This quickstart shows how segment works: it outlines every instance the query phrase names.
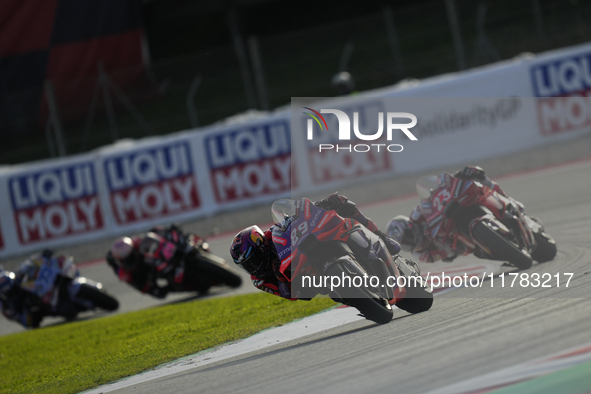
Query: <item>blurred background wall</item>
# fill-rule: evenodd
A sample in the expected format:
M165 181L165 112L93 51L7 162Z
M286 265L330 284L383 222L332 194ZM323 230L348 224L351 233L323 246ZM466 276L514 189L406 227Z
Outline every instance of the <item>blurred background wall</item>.
M123 138L138 138L205 126L249 110L269 110L289 103L291 97L334 96L331 78L339 71L348 71L353 75L356 90L363 91L409 80L463 70L514 57L524 52L537 52L581 43L591 40L591 0L415 0L387 1L367 0L354 6L335 1L307 3L278 0L193 1L180 0L4 0L0 4L0 164L12 164L87 151Z

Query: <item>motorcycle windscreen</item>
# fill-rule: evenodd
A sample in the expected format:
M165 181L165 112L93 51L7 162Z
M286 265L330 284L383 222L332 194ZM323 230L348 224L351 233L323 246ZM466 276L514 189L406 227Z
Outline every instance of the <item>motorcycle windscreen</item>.
M297 212L297 201L288 199L281 199L274 202L271 209L272 213L272 219L274 224L284 230L286 225L285 219L296 216Z
M419 179L416 183L416 190L418 195L421 200L430 199L431 193L439 187L438 178L437 176L426 176Z

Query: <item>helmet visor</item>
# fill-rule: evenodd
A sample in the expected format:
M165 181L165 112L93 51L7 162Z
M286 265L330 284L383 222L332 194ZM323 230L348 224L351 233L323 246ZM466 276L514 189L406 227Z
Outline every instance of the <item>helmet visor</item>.
M242 254L239 258L234 260L237 265L248 273L255 276L261 274L266 262L267 258L266 254L261 248L250 245L244 254Z
M133 251L127 256L127 257L120 260L121 264L122 267L127 270L132 270L137 267L138 263L138 256L137 252Z

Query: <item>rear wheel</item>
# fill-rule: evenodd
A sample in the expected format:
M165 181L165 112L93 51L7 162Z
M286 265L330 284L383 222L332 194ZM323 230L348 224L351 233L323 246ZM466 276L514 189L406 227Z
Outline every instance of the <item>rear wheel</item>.
M532 258L526 251L522 250L512 242L506 239L483 221L481 221L475 225L472 231L472 236L480 243L490 249L493 257L507 261L512 265L520 269L529 269L532 265Z
M96 307L109 311L113 311L117 310L119 306L119 302L113 297L100 289L85 283L81 283L77 297L87 299L93 302Z
M200 251L195 254L192 269L187 268L187 273L196 276L202 276L208 279L212 282L219 282L234 287L239 287L242 283L241 277L234 273L226 267L225 261L221 258L206 251ZM202 283L201 279L198 283Z
M404 299L396 303L396 306L401 309L413 314L424 312L430 309L433 303L433 295L431 286L421 277L419 280L411 279L409 281L407 277L407 283L405 287L406 291L406 295Z

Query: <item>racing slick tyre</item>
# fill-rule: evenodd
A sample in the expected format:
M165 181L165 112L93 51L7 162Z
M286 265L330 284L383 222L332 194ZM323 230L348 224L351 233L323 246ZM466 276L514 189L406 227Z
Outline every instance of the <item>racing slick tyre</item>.
M365 318L379 324L387 324L393 319L393 310L387 301L382 299L370 298L370 294L359 295L366 298L350 298L344 301L346 304L355 308L358 309Z
M544 233L540 234L536 233L534 235L537 245L535 250L531 254L532 258L540 263L542 263L553 260L557 253L557 246L555 240L548 236Z
M226 266L225 261L221 258L209 252L201 250L194 257L195 268L198 273L209 278L213 281L222 283L235 288L239 287L242 283L241 277L229 270Z
M405 285L406 293L406 297L395 304L398 308L410 313L413 314L424 312L430 309L433 304L433 294L431 286L422 277L417 277L421 279L415 279L407 280L407 284Z
M531 254L532 258L540 263L542 263L553 260L557 253L557 246L555 241L549 234L545 233L542 222L538 219L534 217L531 217L532 220L539 224L541 228L539 232L534 233L534 237L537 245L535 249Z
M492 255L496 258L507 261L512 265L520 269L529 269L532 265L532 258L526 251L522 250L512 242L506 239L490 227L483 221L481 221L475 225L472 231L472 236L480 243L490 249Z
M387 324L392 320L393 314L392 308L385 299L379 298L367 289L363 287L357 287L353 286L348 288L340 295L338 289L334 292L342 299L345 304L355 308L360 311L365 318L379 324ZM333 264L326 272L327 275L340 277L351 277L351 284L355 275L350 273L348 269L344 269L338 264Z
M77 297L90 300L97 307L109 311L113 311L117 310L119 306L119 302L113 297L102 290L95 287L86 283L82 283L78 292Z

